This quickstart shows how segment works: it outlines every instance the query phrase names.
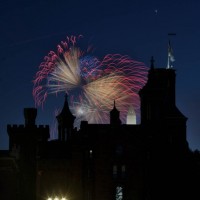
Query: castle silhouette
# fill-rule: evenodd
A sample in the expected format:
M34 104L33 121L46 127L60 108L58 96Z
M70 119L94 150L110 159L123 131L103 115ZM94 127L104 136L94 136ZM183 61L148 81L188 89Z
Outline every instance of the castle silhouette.
M61 199L76 200L158 200L187 199L199 199L199 187L196 183L200 177L200 159L199 152L192 152L189 147L186 137L186 125L187 119L179 110L176 105L175 85L176 77L175 69L154 68L154 63L152 59L148 75L148 80L145 86L141 89L139 93L141 105L141 123L136 125L130 125L122 124L120 118L120 112L115 104L110 112L110 124L90 124L86 121L82 121L79 130L73 127L75 118L70 111L67 96L66 96L63 108L59 115L56 117L58 122L58 139L54 140L49 140L49 126L37 126L35 122L37 114L37 109L33 108L24 108L25 125L8 125L7 130L9 137L9 151L1 151L0 164L0 199L29 200Z

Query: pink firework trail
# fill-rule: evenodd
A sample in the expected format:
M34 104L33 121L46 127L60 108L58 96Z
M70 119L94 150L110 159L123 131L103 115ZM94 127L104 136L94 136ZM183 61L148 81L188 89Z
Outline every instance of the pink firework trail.
M78 42L81 37L70 36L72 37L67 37L67 42L61 42L57 47L57 52L52 51L44 58L44 62L39 66L39 70L36 74L34 81L33 94L36 106L42 106L45 102L49 94L56 94L62 92L68 93L70 100L70 108L72 112L77 118L75 123L80 123L81 120L86 120L90 123L109 123L109 113L113 106L113 101L116 100L116 105L120 113L120 117L123 123L125 123L128 111L130 107L133 107L137 114L139 114L140 103L138 94L139 90L143 87L147 80L147 73L148 69L142 62L138 62L125 55L115 54L108 54L101 60L96 57L91 55L89 48L84 51L78 46Z

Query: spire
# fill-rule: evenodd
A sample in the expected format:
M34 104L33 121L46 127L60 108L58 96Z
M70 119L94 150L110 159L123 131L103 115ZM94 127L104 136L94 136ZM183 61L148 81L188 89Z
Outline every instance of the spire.
M136 114L133 106L132 105L130 106L129 107L127 115L126 124L136 124Z
M61 141L67 141L67 140L71 135L73 131L73 126L75 118L75 116L73 116L69 108L68 101L68 96L66 93L65 98L65 100L63 108L59 115L56 116L58 123L58 139Z
M68 100L68 96L69 95L65 94L65 99L63 108L61 112L56 117L58 121L58 123L61 123L63 127L64 126L71 126L72 124L72 127L75 119L75 116L73 116L69 108Z
M68 110L69 110L68 99L68 94L66 93L64 97L65 97L64 105L63 109L64 111L64 107Z
M66 92L65 97L65 101L68 101L68 94Z
M154 69L154 63L155 61L153 56L152 56L150 61L151 63L151 69Z
M116 107L116 103L114 99L114 103L113 108L111 111L112 112L118 112L119 114L119 112Z
M115 125L120 125L121 123L120 116L119 118L120 114L120 113L117 109L115 104L115 100L114 99L114 104L113 108L110 112L110 124Z

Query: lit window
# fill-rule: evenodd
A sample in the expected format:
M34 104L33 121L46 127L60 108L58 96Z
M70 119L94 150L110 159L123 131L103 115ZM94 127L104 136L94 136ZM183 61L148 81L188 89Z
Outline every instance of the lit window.
M123 188L121 186L117 186L116 189L116 196L115 194L116 200L123 200Z
M121 145L117 145L116 148L116 155L118 156L122 156L123 152L123 146Z
M89 152L90 158L92 158L93 152L90 148Z
M113 168L113 177L116 178L117 176L117 165L114 165Z
M126 173L126 167L127 166L123 165L122 164L121 171L122 178L124 178Z
M55 198L48 197L47 200L68 200L64 197L53 197Z

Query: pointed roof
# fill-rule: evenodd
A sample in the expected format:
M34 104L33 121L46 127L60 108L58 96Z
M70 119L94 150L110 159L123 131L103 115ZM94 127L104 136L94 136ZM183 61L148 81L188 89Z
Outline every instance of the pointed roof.
M61 112L55 117L59 120L57 121L66 121L70 122L74 121L76 117L72 114L69 108L68 100L68 96L66 93L65 98L64 105Z
M115 101L114 99L114 104L113 109L109 112L112 113L119 113L119 112L116 107L115 105Z
M115 125L120 125L121 123L120 117L120 113L117 109L115 105L115 101L114 99L114 104L113 108L110 112L110 124Z

